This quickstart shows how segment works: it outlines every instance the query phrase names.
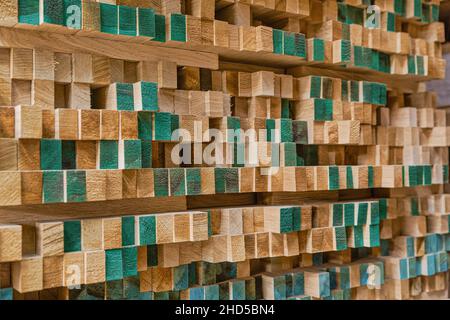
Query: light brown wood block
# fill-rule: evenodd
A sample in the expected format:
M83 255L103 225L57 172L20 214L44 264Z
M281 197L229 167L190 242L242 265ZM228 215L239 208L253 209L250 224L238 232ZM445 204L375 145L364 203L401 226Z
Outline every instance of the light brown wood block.
M22 227L19 225L0 225L0 262L7 262L18 261L22 259Z
M43 261L42 257L31 256L29 257L25 257L20 261L12 263L12 281L14 289L22 293L23 293L41 290L43 289Z
M105 281L105 252L102 250L98 250L96 251L90 251L84 253L85 268L85 273L84 275L86 284L97 283Z
M64 227L62 222L43 222L41 223L36 223L37 245L37 253L41 256L45 257L50 256L60 255L64 254Z

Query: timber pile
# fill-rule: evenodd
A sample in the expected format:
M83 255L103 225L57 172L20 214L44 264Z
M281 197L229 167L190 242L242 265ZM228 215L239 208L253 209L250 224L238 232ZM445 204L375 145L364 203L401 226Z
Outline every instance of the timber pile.
M438 21L440 0L216 0L102 0L1 0L0 11L0 299L297 299L412 299L447 298L448 270L450 194L445 194L444 185L449 183L448 150L450 134L444 111L436 109L436 94L426 91L424 81L445 77L445 61L440 54L445 28ZM373 1L381 10L378 28L371 28L368 6ZM210 129L222 134L220 139L206 132ZM213 162L197 161L209 153ZM247 136L249 128L263 134ZM215 152L209 150L214 140Z

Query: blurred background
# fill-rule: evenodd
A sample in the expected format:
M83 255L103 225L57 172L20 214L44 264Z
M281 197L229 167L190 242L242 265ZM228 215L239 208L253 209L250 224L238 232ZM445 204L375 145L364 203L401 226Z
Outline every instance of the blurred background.
M431 81L427 83L427 90L437 91L438 95L437 107L447 108L447 121L450 120L450 1L441 2L440 9L440 20L445 23L445 35L447 43L443 44L443 49L442 53L447 62L446 73L446 79L437 81Z

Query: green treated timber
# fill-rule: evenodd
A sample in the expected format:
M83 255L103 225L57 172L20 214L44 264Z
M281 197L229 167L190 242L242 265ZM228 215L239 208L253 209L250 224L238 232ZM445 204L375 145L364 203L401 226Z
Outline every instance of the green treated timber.
M398 15L403 16L405 15L406 5L406 0L393 0L394 2L394 12Z
M159 110L158 103L158 90L157 83L153 82L147 82L141 81L143 82L140 82L141 89L141 93L142 109L145 111L157 111Z
M66 191L67 197L66 202L85 202L87 198L86 197L86 172L82 170L73 171L69 170L71 171L66 171Z
M232 295L231 300L244 300L246 299L245 294L245 281L243 280L234 280L230 281L230 291Z
M340 269L340 289L350 289L350 268L347 266L341 266Z
M275 138L275 120L273 119L266 119L266 138L268 142L274 142Z
M169 176L170 182L170 195L173 196L184 196L186 192L185 191L185 172L184 168L172 168L169 170L170 178Z
M21 23L25 24L38 25L40 21L40 14L39 10L40 6L40 1L38 0L18 0L18 22Z
M358 204L357 222L355 223L358 225L364 225L367 223L368 209L368 204L367 202L363 202Z
M424 57L422 56L416 56L416 60L417 72L418 75L425 75L424 61Z
M387 31L393 32L397 31L395 30L396 20L396 16L395 14L391 12L387 12Z
M123 279L123 295L126 300L147 300L149 299L149 295L147 292L147 298L146 296L141 294L140 289L140 281L139 276L130 276Z
M335 226L343 226L344 224L344 216L343 212L344 207L343 204L341 204L335 203L337 204L333 204L333 218L332 225Z
M188 270L189 280L189 287L193 286L197 283L197 279L196 266L196 262L193 262L188 265L189 272Z
M141 140L141 167L144 168L151 168L152 166L152 141L150 140Z
M286 298L286 283L285 276L283 275L279 276L277 276L273 278L273 292L274 300L285 300Z
M293 137L292 120L290 119L280 119L281 138L281 142L291 142L293 141Z
M325 48L324 41L323 39L315 38L313 40L313 58L312 56L313 61L325 62Z
M176 290L184 290L188 288L189 286L189 269L187 264L183 265L180 265L176 267L173 268L173 282L174 284L173 289Z
M205 300L219 300L220 295L219 290L220 292L219 285L215 284L213 285L205 286L204 291Z
M363 25L364 21L364 9L362 8L357 7L349 5L347 7L347 17L346 22L350 24L354 24Z
M283 144L284 148L284 166L296 166L297 164L297 160L296 147L297 147L296 143L290 142L286 142Z
M43 171L43 203L55 203L64 202L64 171Z
M358 67L364 67L363 58L363 47L359 46L353 46L353 53L354 61L354 65Z
M363 226L353 226L354 238L354 247L359 248L363 247L364 245L364 239L363 230Z
M153 133L152 130L152 113L147 111L139 111L137 115L138 121L138 138L142 140L152 140Z
M368 229L369 233L369 247L379 247L380 245L380 226L378 225L370 225Z
M347 9L347 5L344 3L339 2L337 3L338 15L338 21L342 22L343 23L347 23L347 15L348 17Z
M292 210L292 231L300 231L301 229L301 225L302 221L301 216L301 207L293 207Z
M133 84L129 83L116 83L116 93L117 109L121 111L134 111L134 93Z
M166 42L166 29L165 24L166 24L164 15L155 14L155 38L152 40L160 42Z
M208 227L208 236L209 238L212 234L212 223L211 210L207 210Z
M415 56L408 55L408 74L416 74L416 65Z
M294 55L301 58L306 58L306 39L304 35L299 33L295 33L294 36Z
M343 101L348 101L349 99L349 82L345 80L342 80L341 85L341 96Z
M120 5L118 7L119 29L119 32L117 32L121 35L132 36L136 36L137 34L137 13L136 9L137 8Z
M432 166L426 165L424 166L423 167L423 184L426 185L431 185L432 183Z
M374 70L378 71L380 68L380 52L369 48L366 48L369 61L368 59L368 61L369 65L367 67L373 70Z
M138 12L138 35L144 37L155 38L156 34L156 27L155 14L154 9L150 8L137 8Z
M422 4L422 0L413 0L414 2L414 17L419 18L423 17L422 16L422 8L423 10Z
M241 141L240 132L240 118L236 117L227 117L227 138L229 142L239 142Z
M114 34L118 34L118 7L115 5L104 3L100 3L100 31L105 33Z
M336 227L335 230L335 236L336 246L336 250L339 251L347 249L347 240L346 231L345 227Z
M186 16L182 14L174 13L172 13L170 17L170 40L174 41L185 42L186 42Z
M280 228L279 232L282 233L288 233L293 231L293 208L289 207L290 208L281 208L280 211Z
M137 247L135 246L128 246L130 247L126 247L122 248L122 263L123 277L127 277L134 276L138 274L137 267Z
M360 90L359 83L360 82L351 80L350 83L350 95L351 101L358 102L360 99Z
M296 52L295 43L295 34L292 32L284 32L283 43L283 53L286 55L294 56Z
M106 281L108 281L119 280L123 278L123 260L122 249L113 249L109 250L105 250L105 271Z
M368 166L368 186L369 188L373 188L374 186L374 173L373 166Z
M153 300L169 300L169 292L153 292Z
M372 202L370 205L370 224L372 225L379 224L380 222L380 209L379 202Z
M109 140L102 140L100 141L99 142L99 163L100 169L117 169L118 167L118 143L117 141Z
M216 193L239 193L239 172L237 168L215 168L215 185Z
M431 22L434 22L439 21L440 9L440 7L441 6L432 4L431 7Z
M344 204L344 225L347 226L353 226L355 223L355 207L354 203L348 203Z
M277 54L283 54L284 50L283 48L284 40L284 31L276 29L273 29L273 52Z
M338 190L339 188L339 171L338 167L332 166L330 166L329 169L329 190Z
M329 273L325 272L321 272L319 276L319 293L321 297L325 297L330 295L330 280Z
M372 84L371 82L363 81L363 102L368 103L373 103L372 88Z
M346 181L347 189L352 189L354 188L353 177L353 171L351 166L347 166L346 171Z
M81 251L81 221L77 220L72 220L70 221L64 221L63 225L64 231L64 252L74 252Z
M169 174L168 169L162 168L156 168L153 170L154 180L154 188L155 196L168 196L169 194Z
M199 195L201 192L201 173L199 168L186 168L186 194L189 195Z
M64 21L64 4L63 0L42 0L41 2L42 8L41 13L42 11L42 15L43 21L42 19L41 23L57 25L63 26L65 24Z
M316 266L320 265L324 263L323 260L323 253L321 252L322 253L317 253L313 254L312 261L313 259L313 265Z
M155 216L151 215L152 216L140 216L138 221L139 225L139 238L140 242L139 245L152 245L156 243L156 223Z
M290 103L288 99L281 99L281 118L291 118L290 105Z
M178 131L177 133L177 131L179 128L179 116L176 114L171 114L170 127L171 137L171 141L179 141L180 136Z
M333 120L333 100L327 99L314 99L314 120L319 121L329 121Z
M135 217L133 216L124 216L126 217L122 217L122 235L122 246L130 246L135 245Z
M380 52L379 55L380 62L379 63L379 71L386 73L390 73L391 66L390 65L390 55L382 52Z
M40 162L41 170L62 170L62 144L61 140L53 139L40 139Z
M7 300L13 300L13 288L0 288L0 301Z
M164 112L158 112L154 114L153 120L154 140L157 141L170 141L172 136L172 116L170 113Z
M142 168L141 141L142 140L125 140L123 141L124 147L124 168L127 169L137 169Z
M189 300L204 300L204 287L193 287L189 289Z
M327 271L329 273L330 277L330 289L333 290L337 289L337 274L338 276L337 268L333 267L334 268L328 268Z
M292 282L293 288L292 292L294 296L303 295L304 295L304 273L300 272L297 272L292 274Z

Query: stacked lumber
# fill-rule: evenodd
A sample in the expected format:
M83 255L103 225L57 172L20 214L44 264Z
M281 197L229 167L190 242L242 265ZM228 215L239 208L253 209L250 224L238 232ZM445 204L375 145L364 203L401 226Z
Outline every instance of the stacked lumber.
M376 0L376 26L367 0L186 0L118 1L8 0L0 2L0 244L0 300L58 299L227 300L279 300L410 299L447 298L450 243L450 196L444 188L449 182L450 125L443 110L436 109L436 94L425 90L425 81L445 78L445 65L440 44L445 41L443 25L438 21L440 0Z

